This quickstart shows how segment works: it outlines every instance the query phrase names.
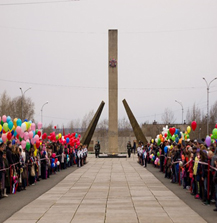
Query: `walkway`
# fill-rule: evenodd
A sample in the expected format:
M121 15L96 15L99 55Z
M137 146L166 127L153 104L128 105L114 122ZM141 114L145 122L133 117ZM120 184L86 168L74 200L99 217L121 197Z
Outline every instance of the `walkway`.
M88 158L89 163L83 167L76 170L58 184L16 213L5 222L8 223L34 223L32 222L46 223L50 222L53 223L58 222L65 223L69 222L76 223L101 223L105 222L112 223L128 223L145 222L150 223L155 222L159 223L164 222L166 223L173 222L191 223L196 222L200 223L205 222L202 218L181 200L158 180L154 175L144 168L137 164L136 157L129 159L95 159L93 156Z

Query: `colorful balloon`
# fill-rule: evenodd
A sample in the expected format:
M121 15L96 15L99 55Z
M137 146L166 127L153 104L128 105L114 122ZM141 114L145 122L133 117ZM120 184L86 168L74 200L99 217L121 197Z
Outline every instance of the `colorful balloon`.
M35 123L32 123L31 126L31 130L34 131L35 131Z
M4 114L2 117L2 121L5 122L7 121L7 118Z
M40 121L38 124L38 129L41 129L42 127L42 123Z
M21 119L17 119L17 126L20 126L20 128L22 123Z
M5 131L6 132L9 130L8 125L9 124L5 122L3 125L3 128Z
M24 123L22 123L21 128L22 132L25 132L26 130L26 124Z
M210 136L206 136L205 142L208 147L211 145L211 137Z
M192 129L194 132L197 126L196 120L195 122L194 120L191 124Z
M191 127L189 125L187 128L187 133L189 134L191 131Z

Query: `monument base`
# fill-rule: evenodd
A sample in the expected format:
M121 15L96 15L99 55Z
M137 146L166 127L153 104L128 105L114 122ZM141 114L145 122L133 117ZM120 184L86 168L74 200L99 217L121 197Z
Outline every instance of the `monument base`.
M127 154L101 154L100 153L99 158L127 158Z

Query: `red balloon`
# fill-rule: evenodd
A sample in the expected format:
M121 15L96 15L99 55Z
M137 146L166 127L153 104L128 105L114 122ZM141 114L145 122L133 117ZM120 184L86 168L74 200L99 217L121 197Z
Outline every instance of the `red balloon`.
M172 136L173 136L176 130L175 128L170 128L169 131L171 135Z
M215 128L217 128L217 124L216 123Z
M45 132L42 136L42 138L44 141L47 137L47 134ZM49 135L48 138L49 140Z
M36 140L36 148L39 148L40 144L40 143L39 139L37 142Z
M39 130L37 134L40 138L41 135L41 132Z
M192 129L194 132L197 126L196 120L195 122L194 120L191 124Z
M12 136L11 132L8 132L7 137L8 140L10 140Z
M167 137L167 133L164 134L165 138Z
M54 129L56 129L56 126L54 126Z

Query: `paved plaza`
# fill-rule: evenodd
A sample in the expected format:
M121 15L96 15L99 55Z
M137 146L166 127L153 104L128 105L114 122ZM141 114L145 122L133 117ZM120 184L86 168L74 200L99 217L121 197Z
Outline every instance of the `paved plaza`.
M95 159L93 155L89 155L88 160L88 164L76 170L51 189L17 212L4 222L9 223L31 223L36 222L43 223L54 222L69 223L101 223L105 222L110 223L130 223L145 222L149 223L176 222L185 223L196 222L200 223L205 222L202 218L165 186L151 173L137 163L137 157L134 156L129 159L123 158L118 159L102 158Z

